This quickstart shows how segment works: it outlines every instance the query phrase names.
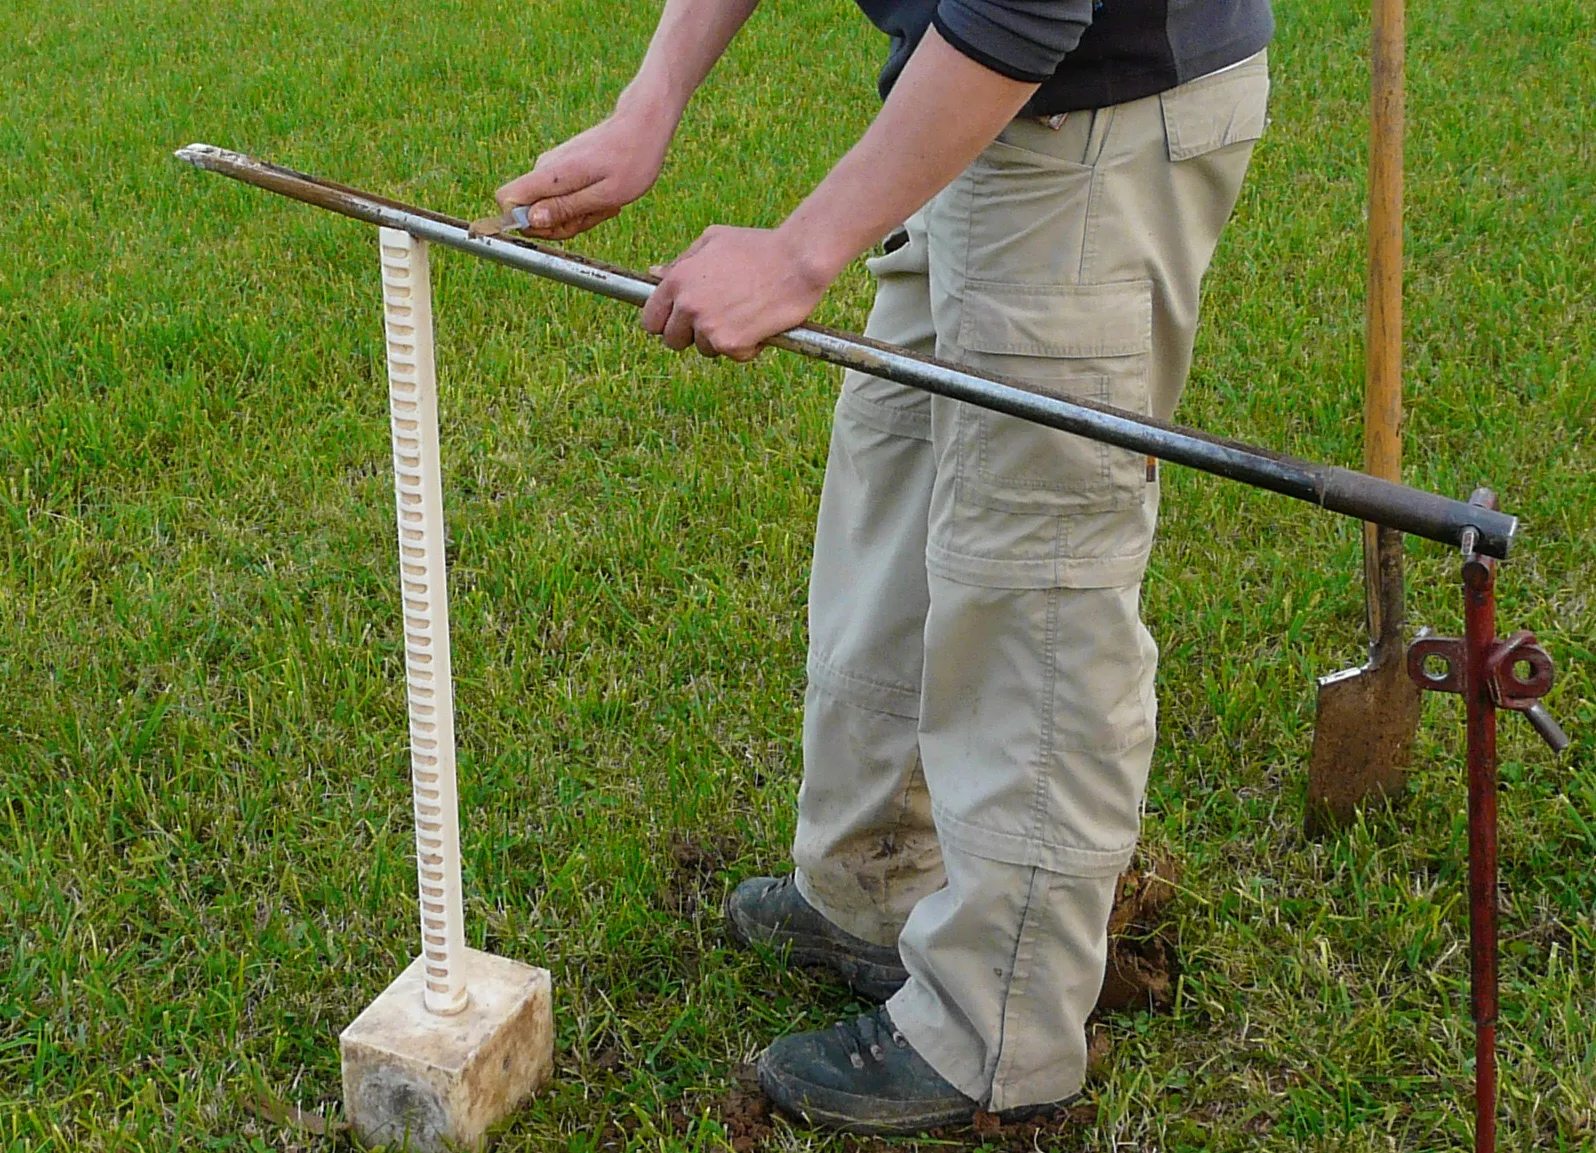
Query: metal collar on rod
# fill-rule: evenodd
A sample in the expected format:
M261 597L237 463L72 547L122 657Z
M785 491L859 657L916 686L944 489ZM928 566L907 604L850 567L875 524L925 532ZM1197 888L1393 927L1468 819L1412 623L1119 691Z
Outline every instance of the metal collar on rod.
M1505 559L1517 530L1516 517L1336 466L1318 464L1097 403L1040 392L1025 382L978 374L957 366L863 337L815 325L803 325L771 338L768 344L978 406L1303 500L1328 510L1460 548L1466 531L1474 530L1480 553ZM321 208L467 252L577 288L640 306L649 298L655 281L631 272L517 238L472 236L467 222L379 197L210 145L194 143L175 154L188 163Z

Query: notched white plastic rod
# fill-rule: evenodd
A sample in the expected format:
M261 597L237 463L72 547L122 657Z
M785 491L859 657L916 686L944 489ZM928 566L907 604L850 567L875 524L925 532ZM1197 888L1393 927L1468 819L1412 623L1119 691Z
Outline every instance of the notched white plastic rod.
M409 717L426 1008L443 1016L460 1012L467 1005L457 795L436 377L427 244L406 232L382 227L379 232L386 336Z

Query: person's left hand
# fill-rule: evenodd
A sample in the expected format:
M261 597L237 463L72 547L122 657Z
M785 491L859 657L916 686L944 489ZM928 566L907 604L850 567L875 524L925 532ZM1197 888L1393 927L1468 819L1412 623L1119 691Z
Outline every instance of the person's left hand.
M711 226L672 264L652 270L662 278L643 310L642 323L646 331L661 336L667 346L680 352L692 344L705 356L724 355L738 361L750 361L760 353L762 340L802 323L818 303L832 278L816 267L782 230Z

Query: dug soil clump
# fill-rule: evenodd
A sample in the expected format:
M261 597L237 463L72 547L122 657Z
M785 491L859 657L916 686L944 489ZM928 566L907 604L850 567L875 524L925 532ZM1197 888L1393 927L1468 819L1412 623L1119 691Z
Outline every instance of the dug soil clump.
M1175 926L1166 915L1180 877L1173 859L1156 851L1138 851L1137 857L1119 879L1109 925L1109 952L1104 984L1097 1003L1097 1014L1131 1011L1164 1011L1171 1007L1179 969L1175 946Z

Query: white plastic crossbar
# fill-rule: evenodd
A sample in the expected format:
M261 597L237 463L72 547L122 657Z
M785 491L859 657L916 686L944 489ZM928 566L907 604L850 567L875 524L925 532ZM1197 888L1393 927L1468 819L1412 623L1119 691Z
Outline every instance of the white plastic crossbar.
M467 1004L452 692L445 565L445 542L430 283L427 244L403 231L381 228L380 243L403 612L421 924L425 970L425 1007L443 1016L460 1012Z

